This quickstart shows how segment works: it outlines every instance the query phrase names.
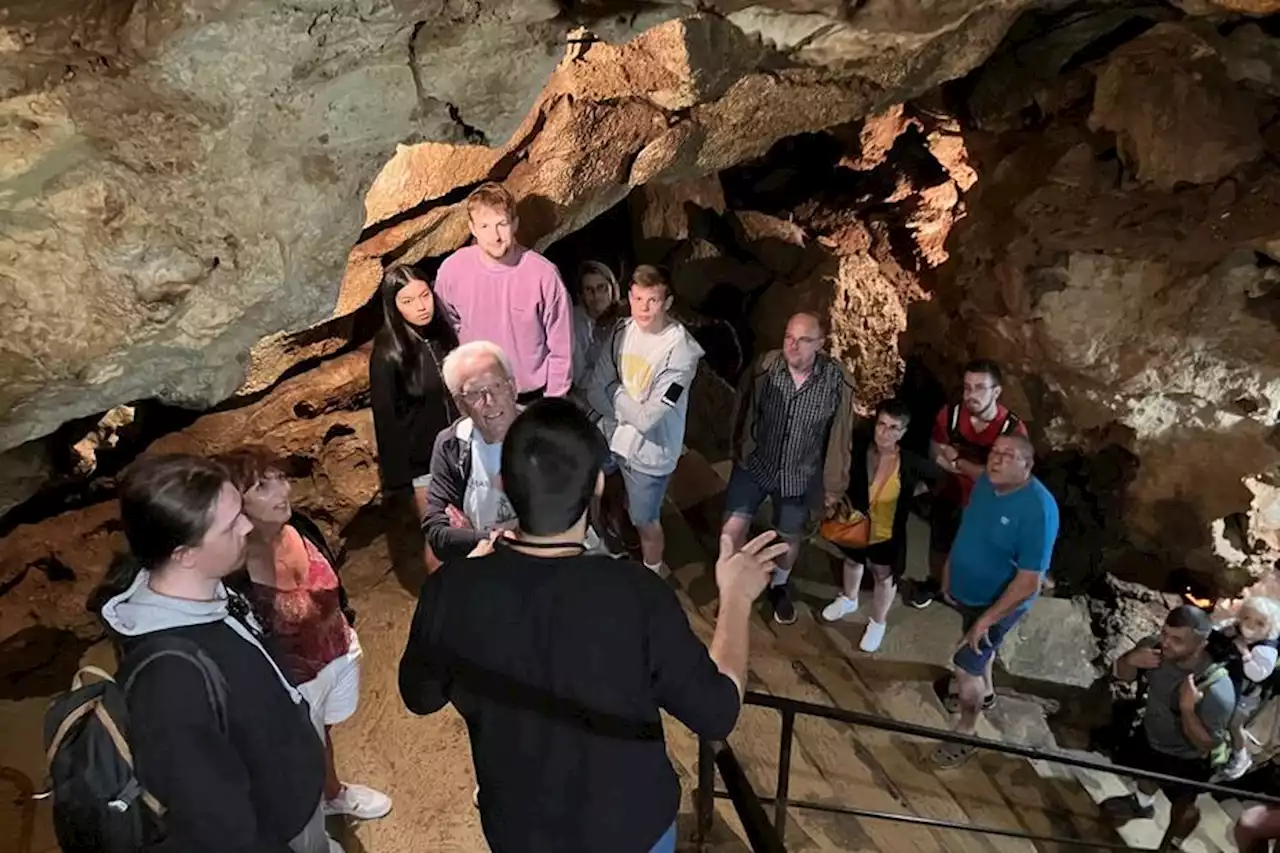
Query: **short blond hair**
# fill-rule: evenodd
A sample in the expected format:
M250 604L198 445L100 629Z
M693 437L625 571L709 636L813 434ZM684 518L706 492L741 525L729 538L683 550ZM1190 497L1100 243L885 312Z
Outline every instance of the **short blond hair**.
M476 209L483 207L504 213L513 221L517 216L516 201L513 195L501 184L496 182L485 182L472 191L468 196L465 203L468 217L472 217Z
M466 377L467 367L481 359L490 360L503 370L508 380L514 380L514 373L512 365L507 355L501 347L489 341L479 340L460 345L446 355L441 367L442 377L448 390L452 395L457 396Z

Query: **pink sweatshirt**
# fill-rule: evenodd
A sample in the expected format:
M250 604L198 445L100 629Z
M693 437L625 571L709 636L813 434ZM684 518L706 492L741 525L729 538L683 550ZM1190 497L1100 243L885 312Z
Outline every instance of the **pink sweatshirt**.
M568 394L572 376L572 327L571 304L556 266L534 250L522 249L515 265L499 265L487 258L479 247L472 244L453 253L440 266L435 286L436 295L446 304L447 314L462 343L485 339L502 347L513 365L519 393L545 388L545 395L559 397Z

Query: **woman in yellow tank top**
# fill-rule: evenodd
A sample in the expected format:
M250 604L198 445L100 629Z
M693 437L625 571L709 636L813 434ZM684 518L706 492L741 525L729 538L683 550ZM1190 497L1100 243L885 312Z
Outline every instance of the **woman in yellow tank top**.
M937 480L944 473L933 462L899 447L910 420L909 410L900 400L892 399L879 404L872 434L855 436L847 498L852 508L869 516L870 528L867 547L858 549L841 547L844 556L842 593L822 611L823 618L834 623L858 611L858 598L865 567L869 565L875 580L871 613L860 644L862 651L871 652L878 650L885 634L887 616L905 566L905 533L910 500L925 483Z

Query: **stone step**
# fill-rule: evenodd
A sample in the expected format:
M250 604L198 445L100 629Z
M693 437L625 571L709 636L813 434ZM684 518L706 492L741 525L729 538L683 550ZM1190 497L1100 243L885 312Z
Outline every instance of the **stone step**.
M952 609L937 606L918 611L896 603L890 614L890 630L873 663L887 674L895 663L907 667L947 668L952 650L945 638L959 637L959 617ZM804 571L804 562L830 560L821 550L806 546L791 583L803 626L818 630L844 659L855 661L872 659L856 648L864 622L860 614L838 625L823 624L816 612L840 590L820 572ZM713 506L731 471L731 461L710 463L694 450L686 450L669 494L682 515L678 523L705 528L697 534L707 543L708 504ZM1020 697L1002 695L996 711L981 716L979 736L1057 751L1057 742L1046 721L1043 704ZM1112 774L1076 769L1044 761L1023 762L1034 770L1035 778L1058 785L1057 795L1083 805L1127 792L1124 781ZM949 727L951 723L930 689L914 688L904 681L890 685L875 694L882 712L889 716L936 727ZM1183 847L1189 853L1226 853L1235 849L1230 835L1239 806L1232 815L1209 796L1200 797L1201 825ZM1130 822L1114 831L1131 847L1156 848L1168 820L1169 802L1158 794L1156 819ZM927 524L911 518L908 576L923 577L927 572ZM1026 639L1029 646L1042 640L1049 622L1088 626L1075 604L1066 600L1051 600L1057 606ZM1091 675L1090 654L1083 652L1062 663L1047 681L1082 687ZM800 667L801 663L792 647L781 652L772 644L761 645L753 632L752 671L773 669L776 654ZM687 565L676 572L675 580L685 587L698 586L697 569ZM770 625L770 631L792 634L798 626L780 628ZM1097 815L1074 820L1077 826L1101 819ZM780 695L800 696L788 690L769 690ZM963 849L953 838L946 849ZM768 524L767 516L756 519L762 528ZM860 737L874 739L878 734L860 733ZM1024 678L1031 662L1023 660ZM1045 827L1044 834L1063 834ZM997 850L1008 846L995 842Z

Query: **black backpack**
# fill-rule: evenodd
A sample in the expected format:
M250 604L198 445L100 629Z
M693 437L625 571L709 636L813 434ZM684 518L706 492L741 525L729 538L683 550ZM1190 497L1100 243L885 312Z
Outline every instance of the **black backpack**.
M122 685L107 673L93 666L77 671L69 691L54 700L45 716L44 736L51 788L55 834L64 853L140 853L164 840L164 806L142 787L134 772L126 697L138 674L157 659L169 656L180 658L201 670L220 731L227 732L225 678L215 662L194 642L181 637L160 634L142 641L124 657L118 671L127 675ZM95 675L98 680L86 682L84 675Z

